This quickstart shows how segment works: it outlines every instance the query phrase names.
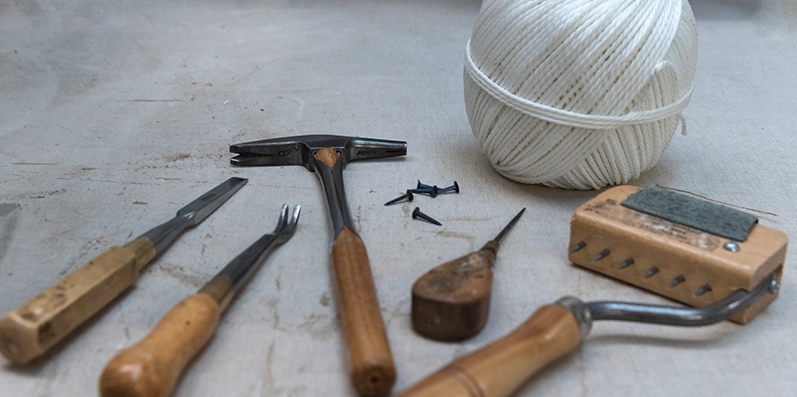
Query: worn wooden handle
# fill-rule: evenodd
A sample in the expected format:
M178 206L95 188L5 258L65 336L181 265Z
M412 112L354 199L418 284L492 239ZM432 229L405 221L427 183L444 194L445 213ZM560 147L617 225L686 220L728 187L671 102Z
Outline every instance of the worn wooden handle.
M435 340L448 341L462 340L477 335L484 327L488 319L493 280L493 272L491 268L495 259L494 251L482 250L471 253L438 266L423 275L413 284L412 295L411 316L413 327L419 334Z
M507 397L527 379L547 364L571 351L577 346L579 339L579 330L578 323L568 309L556 304L544 306L508 335L466 356L456 360L398 395L400 397Z
M25 363L41 355L100 310L137 280L142 266L151 260L156 250L148 238L140 237L122 247L114 246L74 271L30 300L9 313L0 320L0 350L10 361L20 364Z
M100 378L100 396L105 397L165 397L170 395L185 366L208 341L217 327L220 316L220 309L218 303L208 295L200 292L183 300L170 310L143 340L117 355L107 364Z
M366 249L361 239L345 226L333 243L333 262L337 284L339 308L341 314L350 363L352 381L357 391L364 396L383 396L388 394L395 380L395 367L389 346L373 280Z

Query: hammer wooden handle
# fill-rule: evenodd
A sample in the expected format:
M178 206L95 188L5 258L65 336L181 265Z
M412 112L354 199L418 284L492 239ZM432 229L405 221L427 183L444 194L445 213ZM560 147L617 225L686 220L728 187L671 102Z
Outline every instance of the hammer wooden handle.
M170 310L143 340L117 355L107 364L100 378L100 393L102 397L165 397L170 395L185 366L207 342L213 334L218 325L221 311L217 302L208 295L200 292L183 300Z
M360 238L345 226L335 240L332 247L334 269L336 278L339 305L350 363L352 383L362 396L383 396L388 394L395 380L395 367L388 343L365 246Z
M557 304L544 306L508 335L468 355L457 360L401 393L396 397L505 397L510 395L527 379L547 364L571 351L577 346L579 339L579 325L568 309Z
M155 256L155 248L149 239L142 236L124 246L114 246L74 271L30 300L9 313L0 320L0 350L10 361L20 364L28 362L42 354L99 311L138 279L140 269Z

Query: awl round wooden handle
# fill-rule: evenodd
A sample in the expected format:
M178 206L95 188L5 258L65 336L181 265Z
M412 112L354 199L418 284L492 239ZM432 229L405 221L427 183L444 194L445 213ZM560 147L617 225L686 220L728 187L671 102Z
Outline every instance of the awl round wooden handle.
M352 381L357 391L364 396L383 396L388 394L395 380L395 367L387 339L366 250L362 240L345 226L334 241L332 250L338 295L339 309L341 314L350 363Z
M28 362L41 355L99 311L138 279L140 269L155 256L155 249L149 239L140 237L122 247L114 246L74 271L30 300L9 313L0 320L0 350L10 361L20 364Z
M462 340L477 335L484 327L488 320L493 280L492 266L495 260L495 252L487 250L480 250L442 264L434 268L416 280L412 288L411 314L412 324L416 332L431 339L446 341Z
M550 304L542 307L527 320L508 335L466 356L456 360L398 395L398 397L505 397L510 395L527 379L547 364L573 350L579 343L579 326L577 321L568 309L558 304Z
M105 397L165 397L170 395L185 366L207 342L213 334L219 322L220 310L218 303L208 295L200 292L183 300L170 310L143 340L117 355L106 366L100 378L100 396Z

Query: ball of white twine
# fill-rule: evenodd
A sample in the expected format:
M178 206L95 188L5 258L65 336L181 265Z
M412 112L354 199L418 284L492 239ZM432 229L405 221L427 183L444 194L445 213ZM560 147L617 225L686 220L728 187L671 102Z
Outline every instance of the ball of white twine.
M607 185L626 183L654 165L669 144L680 122L684 133L686 126L681 113L690 99L697 55L697 36L693 14L687 0L485 0L466 50L464 89L466 108L472 130L496 170L507 178L524 183L576 189L598 189Z

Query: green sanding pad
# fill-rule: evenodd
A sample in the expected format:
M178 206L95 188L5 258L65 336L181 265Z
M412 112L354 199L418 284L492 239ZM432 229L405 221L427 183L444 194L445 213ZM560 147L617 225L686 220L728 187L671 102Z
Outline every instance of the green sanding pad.
M657 187L646 187L629 196L622 202L622 206L676 223L694 228L709 233L742 242L746 240L753 226L758 222L758 218L754 215L684 194Z

